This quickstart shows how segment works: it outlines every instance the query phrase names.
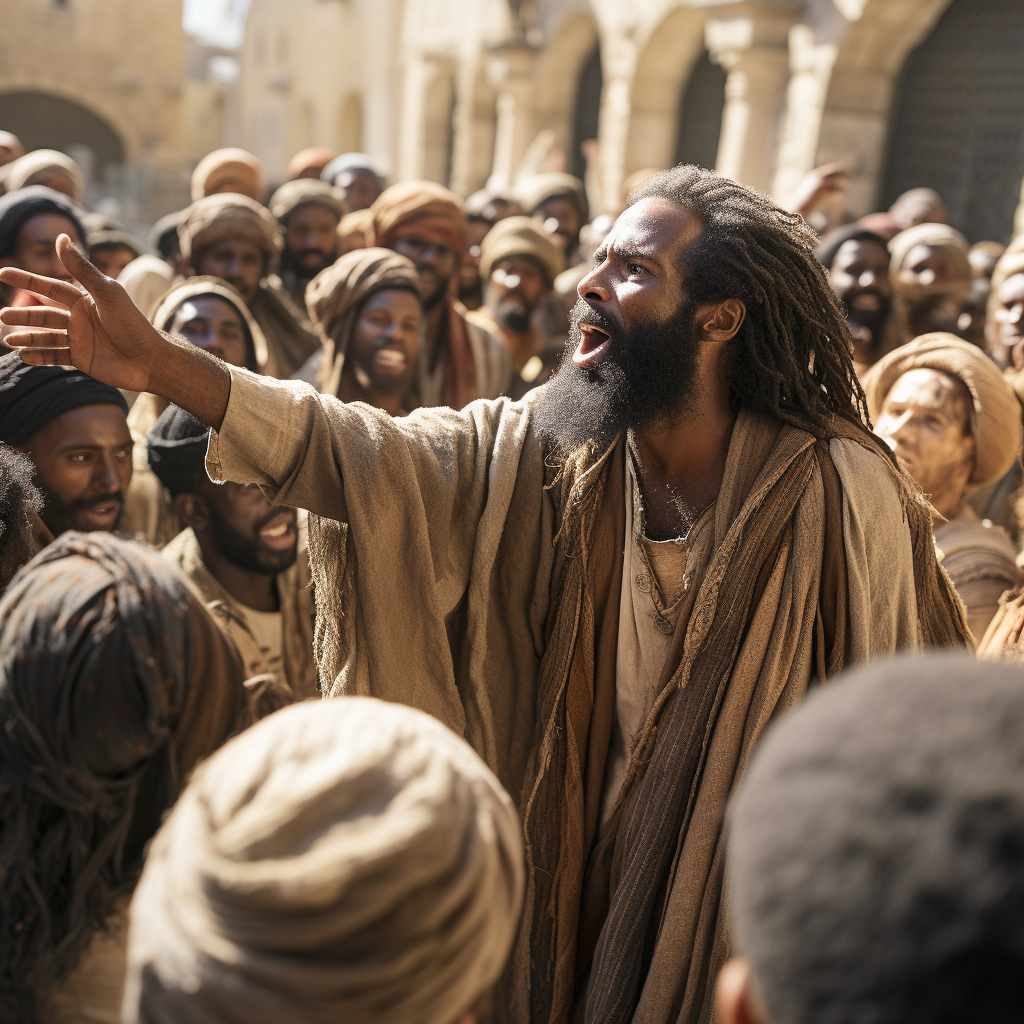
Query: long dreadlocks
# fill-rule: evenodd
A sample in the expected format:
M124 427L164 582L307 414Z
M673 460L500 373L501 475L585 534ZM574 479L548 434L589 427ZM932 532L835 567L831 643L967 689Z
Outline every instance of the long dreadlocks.
M690 270L685 282L689 298L700 304L738 297L746 305L746 318L727 355L726 371L733 404L768 413L797 427L825 430L834 416L868 423L865 397L852 365L852 340L844 314L812 250L817 238L800 216L781 209L762 193L692 165L683 165L654 175L628 195L629 206L645 198L665 198L691 209L703 219L704 227L699 239L682 254Z

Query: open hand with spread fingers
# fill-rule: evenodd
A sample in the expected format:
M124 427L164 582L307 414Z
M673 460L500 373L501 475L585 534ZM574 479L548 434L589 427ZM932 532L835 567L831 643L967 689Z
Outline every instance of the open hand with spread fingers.
M230 372L224 363L182 339L171 339L154 328L119 283L106 277L75 249L68 235L62 233L56 243L59 260L86 292L65 282L8 267L0 270L0 282L40 295L49 305L3 308L0 321L17 329L4 340L25 362L41 365L73 365L103 383L127 390L154 392L185 408L216 429L222 421L230 393Z
M120 284L106 277L75 249L68 236L64 234L57 239L57 254L69 273L87 289L84 293L69 283L11 268L0 270L0 282L36 293L57 304L4 309L0 315L4 324L17 329L4 340L11 347L17 349L25 362L41 365L73 365L104 383L134 391L149 391L153 364L161 348L169 345L133 302Z

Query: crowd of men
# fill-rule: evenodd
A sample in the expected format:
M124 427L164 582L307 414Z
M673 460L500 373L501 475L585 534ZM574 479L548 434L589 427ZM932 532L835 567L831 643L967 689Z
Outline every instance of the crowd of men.
M0 950L0 1019L36 1024L251 1024L337 1020L441 1024L936 1022L1018 1020L1024 988L1024 469L1024 237L969 246L932 190L912 189L886 211L845 223L843 168L812 171L786 210L755 191L692 166L637 172L618 210L592 215L582 181L554 170L463 199L432 181L395 182L366 154L302 150L274 189L250 152L218 149L195 166L189 207L158 220L145 244L110 217L84 209L85 182L74 160L0 132Z

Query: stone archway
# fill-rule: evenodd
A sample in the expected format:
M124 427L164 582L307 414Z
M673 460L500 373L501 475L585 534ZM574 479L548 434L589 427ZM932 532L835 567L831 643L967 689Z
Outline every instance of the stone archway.
M945 201L949 221L973 242L985 239L1009 241L1024 167L1024 6L1017 0L954 0L924 41L907 58L893 101L889 149L881 196L883 208L909 187L926 186L936 189Z
M704 53L704 12L690 7L676 7L655 26L637 59L630 100L630 121L627 139L624 171L626 175L645 167L667 167L673 164L678 147L680 108L685 105L687 88L696 64Z
M820 123L816 126L806 124L802 130L817 136L817 145L807 150L816 155L803 170L839 159L849 170L851 182L848 206L851 213L860 216L877 208L892 101L898 76L910 51L927 35L952 0L850 0L845 9L850 23L836 43L823 44L826 81L822 102L812 96L800 96L808 112L820 103ZM813 51L807 58L811 65L818 63Z
M82 169L101 182L126 163L126 147L123 138L110 124L87 108L63 97L40 91L21 90L0 93L0 125L19 136L28 151L41 148L54 149L77 156L85 150L90 159L79 161L93 164Z

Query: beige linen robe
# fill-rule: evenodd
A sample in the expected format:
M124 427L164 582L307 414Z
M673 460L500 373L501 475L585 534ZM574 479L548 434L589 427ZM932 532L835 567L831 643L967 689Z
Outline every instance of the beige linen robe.
M524 820L529 876L523 927L497 1003L497 1017L520 1024L568 1020L574 1000L587 1020L692 1021L710 1018L710 979L728 951L721 828L725 802L765 724L800 699L813 679L841 666L934 642L964 642L963 615L935 561L927 512L911 507L906 481L872 440L820 440L794 427L742 411L736 423L715 515L715 547L670 678L640 737L616 805L618 818L595 851L601 787L614 711L614 663L623 551L624 454L621 445L600 457L561 467L530 421L541 391L521 403L479 400L460 412L424 408L398 421L363 404L346 405L299 384L273 381L233 368L231 394L221 431L212 435L207 466L213 478L260 483L273 500L309 509L311 556L317 603L316 645L322 687L331 694L358 693L399 701L433 714L470 742L508 789ZM676 835L656 840L672 865L660 909L639 924L648 934L624 949L615 946L635 907L622 904L624 886L656 822L643 811L651 769L674 736L653 727L674 699L702 693L717 686L714 715L697 721L699 766L680 798L689 822ZM605 1002L621 991L629 1004L604 1011ZM823 523L827 493L834 497L832 523ZM789 509L773 516L781 484ZM768 562L758 542L774 530ZM635 973L626 985L613 976L620 966ZM736 636L720 659L722 633Z

